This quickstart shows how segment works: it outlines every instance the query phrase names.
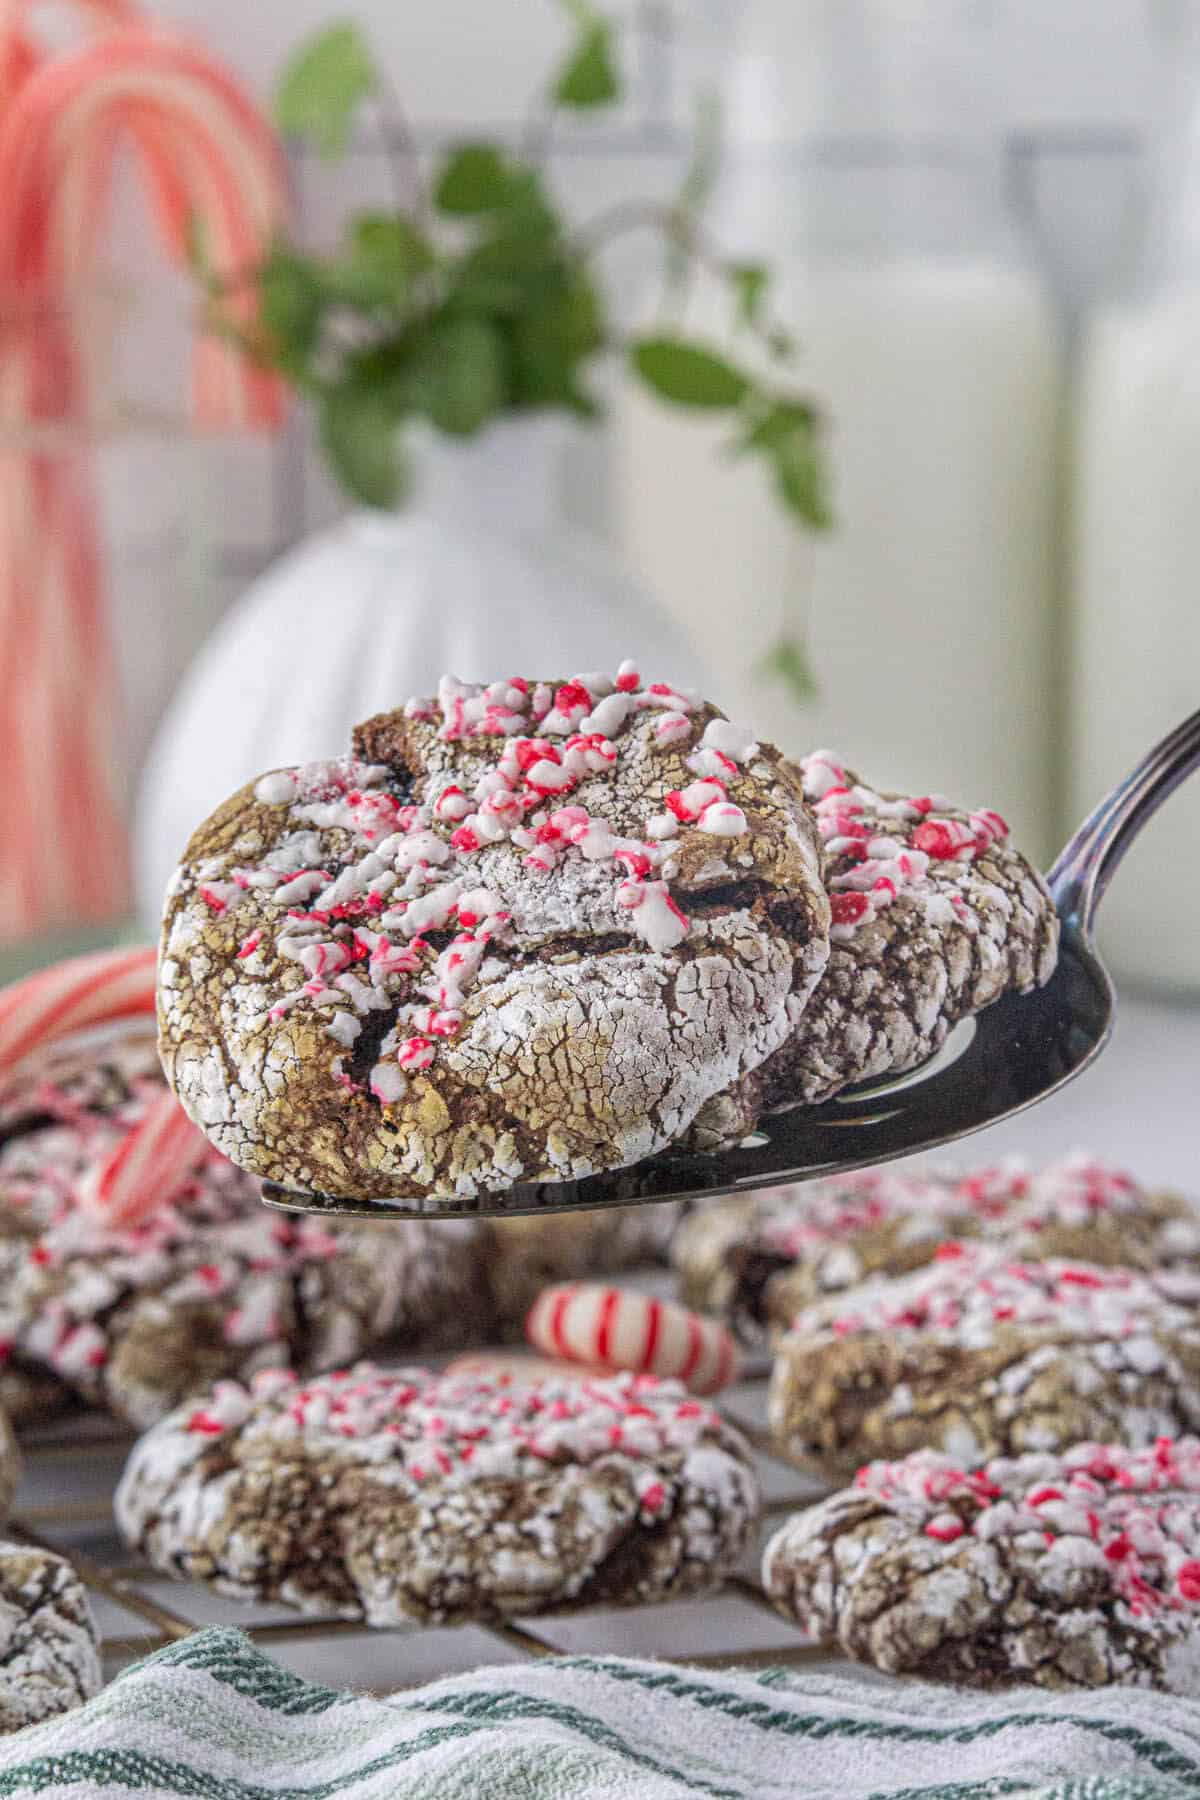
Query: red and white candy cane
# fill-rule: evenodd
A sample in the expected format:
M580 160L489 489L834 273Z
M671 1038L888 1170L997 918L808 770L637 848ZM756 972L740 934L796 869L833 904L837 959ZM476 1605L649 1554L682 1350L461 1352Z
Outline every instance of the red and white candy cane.
M525 1330L528 1341L541 1352L596 1369L625 1369L679 1380L697 1394L713 1394L734 1380L740 1359L732 1335L723 1325L678 1305L623 1288L598 1284L574 1283L550 1287L541 1293L527 1316Z
M252 321L259 302L254 282L244 279L261 260L287 209L286 176L278 141L246 92L224 66L188 40L146 23L113 28L72 54L48 61L22 85L0 127L0 170L4 178L5 206L0 217L0 276L26 284L73 284L87 272L104 222L114 155L122 140L134 148L153 202L164 245L173 260L186 265L193 224L202 224L215 274L244 284L230 292L227 305L243 323ZM198 346L195 402L198 419L208 425L275 425L282 413L283 386L221 341L205 335Z
M108 631L101 546L87 455L61 453L62 427L91 423L87 345L96 332L79 299L90 287L108 217L115 157L122 144L132 149L148 188L167 253L182 265L194 223L203 228L217 275L232 281L225 309L241 326L253 327L258 301L249 273L260 261L284 214L286 190L280 147L259 112L226 69L191 44L142 21L131 0L76 0L77 9L100 35L64 55L44 55L25 27L26 0L0 0L0 390L0 761L6 772L0 803L0 933L15 938L52 924L101 921L121 911L129 885L124 827L114 773L115 665ZM281 417L283 387L228 344L207 333L196 344L192 401L197 419L207 426L272 427Z
M0 1081L35 1051L83 1030L110 1022L154 1016L156 955L152 948L139 948L93 953L58 964L0 990ZM114 1223L128 1224L174 1197L191 1177L197 1160L207 1150L206 1141L169 1091L164 1091L106 1162L94 1169L82 1192L82 1200Z

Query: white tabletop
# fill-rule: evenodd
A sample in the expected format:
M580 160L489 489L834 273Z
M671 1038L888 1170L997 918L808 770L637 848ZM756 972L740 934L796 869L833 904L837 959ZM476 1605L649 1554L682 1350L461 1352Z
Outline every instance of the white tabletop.
M962 1166L1018 1153L1038 1163L1075 1149L1086 1149L1127 1168L1142 1181L1167 1183L1200 1196L1200 1002L1175 1003L1135 996L1121 998L1113 1040L1096 1064L1056 1096L1021 1115L953 1146L947 1158Z

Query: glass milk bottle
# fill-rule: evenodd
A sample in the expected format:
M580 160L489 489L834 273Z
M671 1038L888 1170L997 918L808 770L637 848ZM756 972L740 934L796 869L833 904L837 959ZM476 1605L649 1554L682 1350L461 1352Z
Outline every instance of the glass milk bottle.
M776 502L761 469L719 455L729 429L657 403L626 384L617 412L617 505L627 551L726 679L725 701L790 750L833 744L877 781L1000 808L1033 854L1046 855L1053 839L1052 671L1059 348L1049 302L1006 231L998 134L989 129L986 20L969 0L760 0L743 14L743 37L726 56L727 175L715 209L714 235L775 268L774 308L801 344L792 377L828 414L836 528L819 539L804 535ZM803 638L820 688L804 701L761 666L785 635ZM728 303L697 288L684 323L728 345ZM750 358L744 335L730 346Z
M1194 30L1171 59L1176 81L1159 116L1163 123L1150 168L1144 227L1115 296L1097 308L1083 331L1075 418L1072 505L1072 672L1069 769L1072 812L1081 816L1148 745L1200 704L1200 59L1196 55ZM1142 985L1200 995L1200 788L1193 781L1137 841L1105 900L1098 934L1115 974Z

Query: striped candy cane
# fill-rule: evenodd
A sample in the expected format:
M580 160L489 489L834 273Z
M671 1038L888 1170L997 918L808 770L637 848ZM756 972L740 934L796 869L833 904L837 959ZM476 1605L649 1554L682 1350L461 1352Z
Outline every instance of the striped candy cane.
M142 948L95 953L61 963L0 990L0 1080L34 1052L85 1029L120 1020L155 1016L155 951ZM166 1089L108 1159L92 1172L81 1193L82 1202L115 1224L129 1224L160 1205L168 1204L189 1181L199 1157L207 1152L207 1142Z
M188 41L146 25L113 30L69 56L47 64L22 87L0 127L0 164L6 203L0 214L0 275L24 271L70 284L90 266L106 211L97 198L107 195L113 153L122 141L135 149L168 256L185 265L193 226L203 226L214 273L233 282L228 307L243 324L253 321L258 302L251 276L286 214L286 181L278 142L241 86L220 64ZM275 425L281 417L284 391L278 379L250 366L235 347L204 338L199 347L193 394L198 418L207 426Z
M277 140L229 72L193 46L142 24L128 0L79 0L79 11L102 34L69 55L41 60L23 25L29 0L0 0L0 439L0 757L6 776L0 803L0 933L16 937L50 924L102 920L120 912L129 891L123 825L115 781L115 677L104 602L102 561L86 463L81 452L64 455L61 438L91 414L79 294L87 290L107 221L115 155L123 144L134 149L169 257L185 262L193 223L204 228L216 274L234 281L226 309L241 325L252 326L258 301L250 277L283 218L286 193ZM282 417L283 386L224 343L204 335L197 346L193 369L193 410L206 427L271 427Z
M739 1358L733 1338L725 1326L674 1303L647 1296L634 1290L597 1284L575 1283L550 1287L541 1293L527 1316L525 1330L528 1341L542 1353L603 1370L624 1369L680 1380L696 1394L712 1394L730 1383L737 1373Z

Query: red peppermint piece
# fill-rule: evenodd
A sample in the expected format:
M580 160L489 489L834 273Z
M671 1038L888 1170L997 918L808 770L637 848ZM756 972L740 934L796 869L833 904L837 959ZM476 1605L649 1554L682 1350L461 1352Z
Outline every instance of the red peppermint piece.
M962 1521L953 1515L946 1514L937 1516L925 1525L925 1534L933 1539L944 1542L953 1542L964 1534L965 1528Z
M573 681L562 685L556 692L554 702L556 709L567 715L579 712L590 712L592 707L591 694L581 682Z
M188 1432L209 1435L219 1435L224 1431L225 1427L221 1421L201 1408L191 1414L187 1422L186 1428Z
M956 819L927 819L924 824L919 824L912 836L912 849L925 851L925 855L939 862L948 862L975 840L975 834Z
M859 922L870 912L871 904L868 894L858 892L844 892L831 895L831 917L834 924L854 924Z

